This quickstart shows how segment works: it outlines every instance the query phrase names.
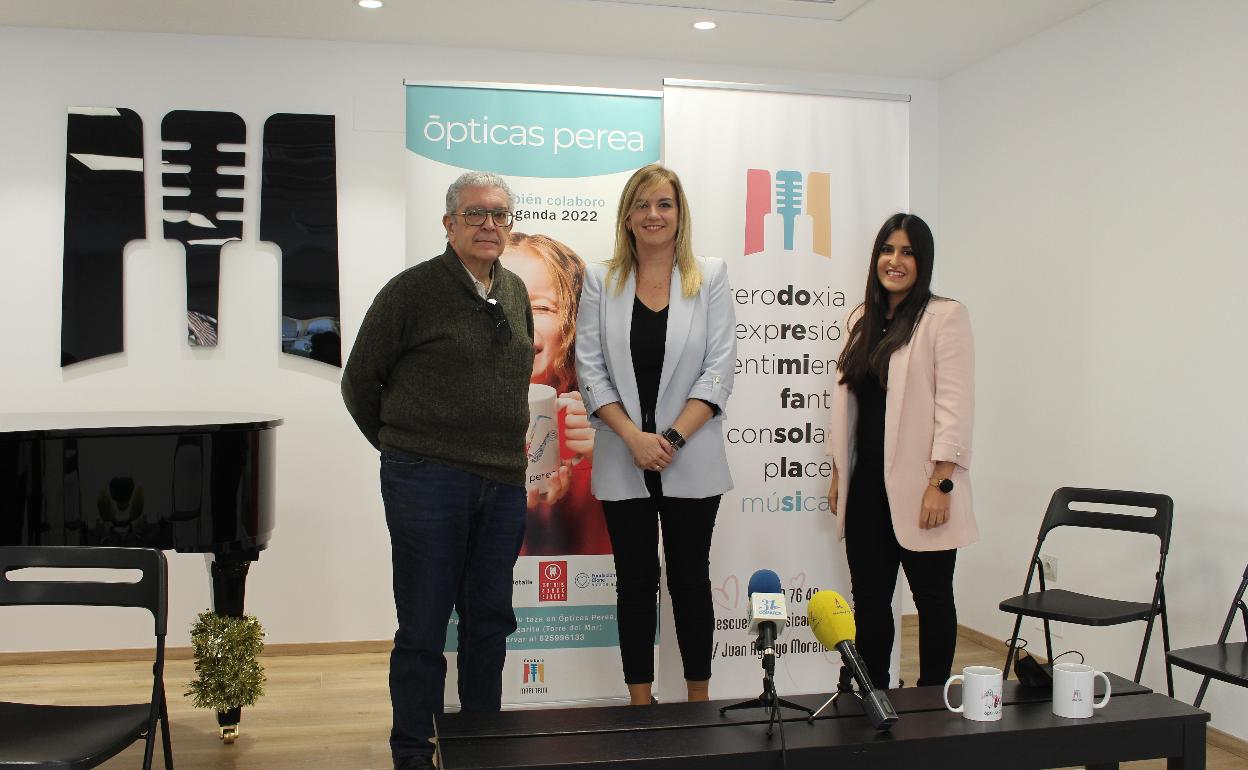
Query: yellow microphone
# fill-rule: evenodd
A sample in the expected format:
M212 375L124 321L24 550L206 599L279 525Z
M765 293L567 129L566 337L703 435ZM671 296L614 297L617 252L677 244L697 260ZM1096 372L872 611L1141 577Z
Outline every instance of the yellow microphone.
M843 641L856 641L856 626L852 609L843 597L834 590L819 590L811 599L808 606L808 621L813 634L820 643L830 650L834 649Z
M852 610L847 602L839 593L829 590L820 590L812 597L808 605L808 624L817 640L830 650L834 649L840 653L843 664L849 668L857 685L864 712L874 728L878 730L888 730L897 720L898 716L884 692L875 689L854 644L856 633L856 626Z

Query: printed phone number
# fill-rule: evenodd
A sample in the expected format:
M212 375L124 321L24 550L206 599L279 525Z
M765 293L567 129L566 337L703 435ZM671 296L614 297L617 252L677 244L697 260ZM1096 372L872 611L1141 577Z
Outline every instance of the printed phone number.
M585 634L543 634L537 636L536 641L541 642L576 642L585 641Z

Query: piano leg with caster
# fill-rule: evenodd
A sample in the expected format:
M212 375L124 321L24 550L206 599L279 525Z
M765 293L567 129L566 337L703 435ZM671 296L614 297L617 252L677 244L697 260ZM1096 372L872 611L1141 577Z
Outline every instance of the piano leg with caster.
M251 561L258 560L258 552L244 552L225 556L215 554L211 566L211 577L213 592L213 608L216 615L243 618L246 580ZM241 707L236 707L228 711L216 713L221 739L225 744L233 744L238 738L241 720Z

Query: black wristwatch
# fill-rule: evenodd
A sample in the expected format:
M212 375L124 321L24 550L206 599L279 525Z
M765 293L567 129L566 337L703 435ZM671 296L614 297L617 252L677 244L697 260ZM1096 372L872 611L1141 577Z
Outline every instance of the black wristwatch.
M666 439L673 448L673 449L678 450L686 444L686 439L675 427L670 427L661 433L662 437Z
M945 494L951 493L954 488L954 484L951 478L940 479L932 478L929 481L930 486L937 488L941 492Z

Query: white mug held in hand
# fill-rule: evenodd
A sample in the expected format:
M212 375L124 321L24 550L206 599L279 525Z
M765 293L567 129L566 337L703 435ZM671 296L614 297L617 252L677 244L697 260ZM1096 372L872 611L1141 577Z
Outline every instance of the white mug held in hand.
M1073 663L1057 663L1053 669L1053 688L1052 711L1054 715L1067 718L1090 718L1094 710L1104 707L1110 699L1111 687L1108 677L1102 672L1094 670L1091 666ZM1097 676L1103 679L1105 684L1104 696L1100 701L1094 702L1094 687Z
M528 461L526 481L526 489L536 488L543 493L547 490L551 476L558 471L559 462L557 394L553 387L542 384L530 384L528 398L530 416L526 439L526 453Z
M1002 719L1002 697L1003 677L1001 669L984 666L965 667L962 674L951 676L944 686L944 701L947 708L956 713L962 713L965 718L976 721L996 721ZM958 681L962 682L963 704L955 708L949 703L949 689L952 684Z

